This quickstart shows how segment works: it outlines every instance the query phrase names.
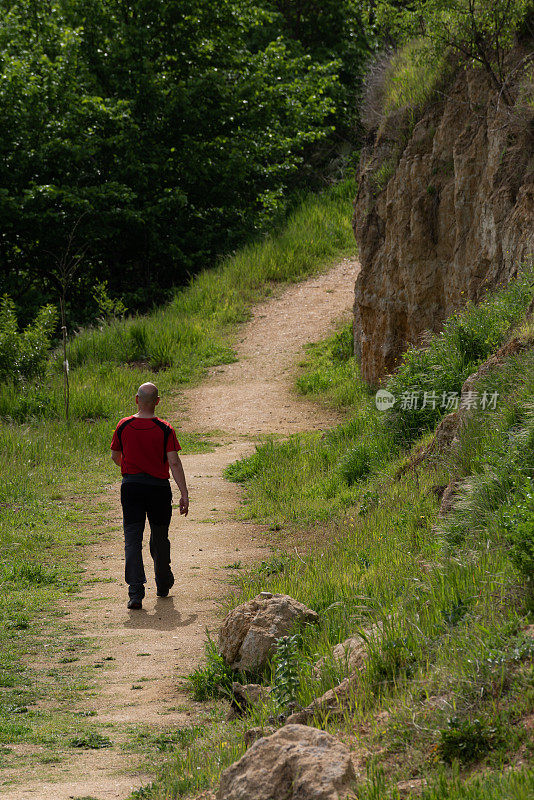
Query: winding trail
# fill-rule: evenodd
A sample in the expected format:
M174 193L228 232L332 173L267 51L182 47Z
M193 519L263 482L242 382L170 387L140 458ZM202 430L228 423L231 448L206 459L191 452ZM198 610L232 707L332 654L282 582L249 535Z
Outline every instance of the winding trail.
M224 466L253 451L256 437L269 433L280 435L332 427L338 420L337 414L296 396L291 387L304 344L324 338L340 320L349 318L358 263L345 259L324 274L290 286L255 307L251 320L241 328L236 363L214 368L199 386L185 390L177 397L176 410L170 412L164 397L160 414L174 423L177 430L209 433L218 446L211 453L182 456L190 490L191 506L187 520L175 513L171 527L172 565L177 580L169 598L156 599L151 563L147 563L147 592L142 612L127 612L117 484L110 488L105 499L111 505L115 532L104 535L89 554L87 576L95 580L64 606L66 623L80 636L97 640L97 650L85 654L86 666L102 665L94 691L83 706L96 714L92 719L109 725L109 736L116 746L100 750L62 751L63 761L55 765L36 766L0 796L14 800L61 800L89 796L103 800L122 800L134 788L146 783L151 777L135 770L136 755L121 748L128 741L128 729L140 724L157 730L190 725L200 707L184 692L183 677L202 659L206 628L217 627L217 601L226 594L231 563L249 564L266 557L267 544L261 526L234 519L240 503L240 489L222 478Z

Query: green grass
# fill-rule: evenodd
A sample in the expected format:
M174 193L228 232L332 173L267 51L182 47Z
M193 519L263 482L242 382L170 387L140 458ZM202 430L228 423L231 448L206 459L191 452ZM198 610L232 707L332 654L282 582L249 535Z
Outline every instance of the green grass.
M432 429L438 420L451 410L443 401L444 394L459 393L466 378L492 353L504 342L511 329L520 323L533 296L533 268L527 265L517 278L503 289L488 294L485 300L477 305L469 304L462 310L452 315L445 323L440 333L432 337L427 347L411 348L404 354L401 365L387 384L387 388L396 398L395 406L387 414L387 423L393 430L398 441L410 444L426 430ZM418 407L403 407L403 397L414 391L419 392ZM428 392L426 408L422 408L424 392Z
M241 757L245 751L245 747L242 736L236 736L234 731L228 732L225 724L220 720L207 730L202 738L196 740L190 748L177 749L161 770L157 780L153 783L131 794L129 800L168 800L172 798L194 797L212 785L223 770Z
M387 69L384 84L383 113L389 115L400 109L411 109L415 111L424 107L435 95L437 90L451 72L447 65L446 52L444 51L441 57L429 56L427 44L422 40L413 39L402 47L393 57Z
M307 345L305 349L307 356L301 365L302 371L296 382L299 393L341 409L355 406L359 399L369 393L361 378L358 365L354 358L354 351L352 325L347 325L331 337L325 340Z
M456 776L450 779L446 773L432 780L430 786L424 787L421 793L414 792L413 797L417 797L421 800L530 800L534 791L534 771L530 769L522 769L506 774L488 774L474 777L466 780L462 777ZM393 787L388 787L388 783L381 772L370 774L368 781L359 791L357 800L397 800L406 795L402 795Z

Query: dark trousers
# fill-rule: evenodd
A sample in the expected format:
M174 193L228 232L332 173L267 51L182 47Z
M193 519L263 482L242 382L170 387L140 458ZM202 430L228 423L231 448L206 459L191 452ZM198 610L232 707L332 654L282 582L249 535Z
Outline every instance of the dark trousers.
M130 482L121 484L121 502L123 510L123 518L125 542L125 580L129 587L129 598L135 600L142 600L145 594L144 584L146 580L143 562L142 549L143 534L147 516L150 526L150 553L153 558L157 590L166 591L173 583L174 579L170 567L170 546L168 531L172 513L172 494L170 485L155 486L137 482Z

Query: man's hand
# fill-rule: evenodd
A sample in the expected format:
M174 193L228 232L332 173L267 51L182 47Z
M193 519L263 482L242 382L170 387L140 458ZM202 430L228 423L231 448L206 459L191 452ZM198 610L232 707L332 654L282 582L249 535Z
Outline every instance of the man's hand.
M182 464L177 452L178 451L169 451L167 454L170 469L181 493L181 497L179 502L180 514L186 516L188 515L189 502L187 485Z

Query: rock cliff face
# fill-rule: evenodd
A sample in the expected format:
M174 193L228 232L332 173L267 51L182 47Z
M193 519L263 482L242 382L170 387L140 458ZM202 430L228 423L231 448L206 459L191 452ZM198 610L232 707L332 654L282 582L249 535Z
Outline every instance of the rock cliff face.
M362 155L353 224L362 266L355 290L355 350L360 356L364 378L374 386L395 369L399 357L409 344L417 344L426 331L438 331L444 319L468 300L478 301L486 290L509 280L534 252L534 109L520 100L512 110L490 88L481 69L462 71L445 93L445 98L428 107L412 131L407 112L400 112L385 120Z

